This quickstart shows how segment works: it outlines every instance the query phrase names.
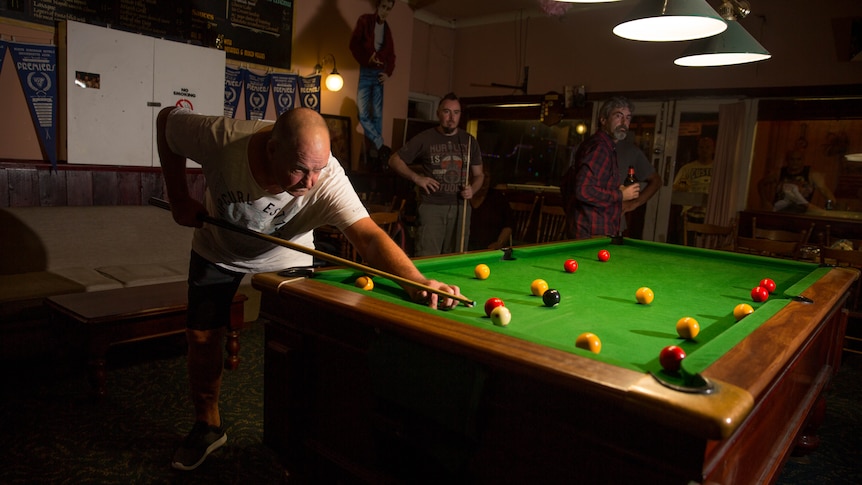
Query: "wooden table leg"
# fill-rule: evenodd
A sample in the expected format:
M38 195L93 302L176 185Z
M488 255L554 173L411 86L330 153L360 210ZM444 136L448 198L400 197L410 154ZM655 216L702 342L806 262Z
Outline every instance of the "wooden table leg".
M94 396L98 399L104 398L107 394L107 362L106 357L109 344L103 339L90 335L88 345L88 355L87 359L88 371L88 379Z
M224 368L228 370L237 370L240 360L239 356L238 356L240 348L239 337L239 330L231 328L227 333L225 348L228 354L225 359L224 364Z

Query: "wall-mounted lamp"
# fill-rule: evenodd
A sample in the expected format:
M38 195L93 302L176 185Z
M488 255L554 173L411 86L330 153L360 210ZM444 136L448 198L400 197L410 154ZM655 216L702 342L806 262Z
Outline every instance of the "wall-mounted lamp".
M326 77L325 84L328 90L335 92L340 91L344 85L344 81L342 77L337 71L336 62L333 54L327 54L314 66L315 74L321 74L327 62L331 62L333 68L330 74Z
M705 39L696 40L690 44L679 58L673 62L677 65L691 67L722 66L740 64L770 59L772 55L737 22L731 20L726 31L718 35Z
M705 0L642 0L629 15L626 20L615 27L612 31L618 36L632 40L664 42L690 40L713 36L722 32L727 28L726 23Z

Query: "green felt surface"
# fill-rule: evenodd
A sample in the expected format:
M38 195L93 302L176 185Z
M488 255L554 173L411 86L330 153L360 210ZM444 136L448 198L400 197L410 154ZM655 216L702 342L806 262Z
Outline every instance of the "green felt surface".
M608 238L514 249L514 260L503 261L501 252L482 252L418 260L417 265L426 276L459 286L463 294L476 301L476 307L459 306L445 315L453 320L638 371L663 374L658 359L661 349L669 345L680 345L688 355L684 362L685 373L695 374L707 367L790 301L789 297L798 295L827 271L814 264L626 239L624 245L612 245ZM404 292L390 281L376 277L373 296L405 305L420 312L436 312L406 301ZM507 327L495 327L483 311L484 302L491 297L501 297L513 315ZM555 308L544 307L541 297L531 295L530 284L539 277L562 294L562 302ZM353 280L360 275L351 269L318 272L314 278L360 292L364 291L353 287ZM682 340L675 332L676 321L685 316L693 317L700 323L700 334L693 340ZM776 281L777 290L766 303L753 303L749 293L764 277ZM603 343L598 355L574 347L575 339L583 332L595 333ZM652 288L656 299L649 305L637 304L635 291L642 286ZM756 311L738 323L733 316L733 308L740 303L750 303ZM484 281L474 277L474 267L481 262L490 266L491 276ZM575 273L566 273L562 266L566 259L575 259L580 266ZM608 249L612 255L608 262L599 262L596 255L600 249Z

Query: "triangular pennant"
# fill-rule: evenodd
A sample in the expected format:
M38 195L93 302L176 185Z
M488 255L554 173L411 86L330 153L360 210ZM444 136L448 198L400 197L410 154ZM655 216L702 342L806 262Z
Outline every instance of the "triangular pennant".
M270 81L270 74L259 75L245 69L243 71L245 86L246 120L259 120L264 119L266 112L269 99Z
M244 77L240 69L226 66L225 73L225 88L224 111L224 116L234 118L241 95Z
M31 114L41 140L43 150L55 169L57 165L56 134L57 101L56 52L56 47L52 45L8 43L19 78L30 108Z

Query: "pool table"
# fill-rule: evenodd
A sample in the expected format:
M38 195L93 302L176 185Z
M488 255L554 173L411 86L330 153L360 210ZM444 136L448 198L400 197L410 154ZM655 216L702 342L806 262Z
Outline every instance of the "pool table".
M457 482L680 483L764 483L774 479L791 451L817 446L815 429L824 414L823 392L839 364L846 314L842 307L859 272L807 263L633 240L594 239L514 248L509 260L499 250L417 259L415 264L429 277L455 284L477 304L438 312L407 301L399 286L377 276L371 292L356 287L357 270L338 268L299 278L271 273L256 275L252 284L262 292L262 315L266 318L264 442L282 455L288 474L302 481L353 480L375 483ZM495 326L484 313L485 300L500 297L513 316L507 326ZM530 292L531 282L539 277L561 293L561 304L551 308ZM669 345L681 346L687 354L678 372L667 371L658 363L661 349ZM752 302L751 291L764 278L772 278L778 287L765 303ZM677 336L676 321L685 316L696 318L701 332L692 340ZM601 339L601 351L595 354L574 346L578 334L591 331ZM634 292L645 285L656 294L650 305L637 303ZM754 312L738 321L732 311L740 302L752 305ZM473 269L480 263L490 267L490 278L478 280ZM563 271L567 258L579 262L576 272ZM611 252L607 262L597 260L601 248Z

